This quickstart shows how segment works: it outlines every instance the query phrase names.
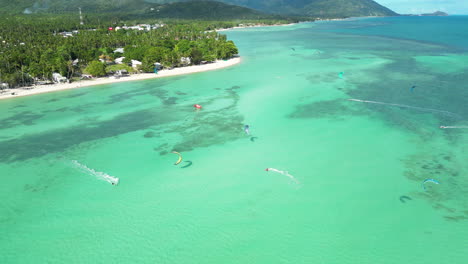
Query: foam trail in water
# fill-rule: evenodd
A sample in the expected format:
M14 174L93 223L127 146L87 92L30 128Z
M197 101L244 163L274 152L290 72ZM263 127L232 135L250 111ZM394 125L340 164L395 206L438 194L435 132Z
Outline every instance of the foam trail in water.
M413 109L417 110L424 111L434 112L456 117L461 118L459 115L448 111L433 109L429 108L417 107L405 105L401 104L389 103L374 101L365 100L355 99L347 99L350 101L361 102L365 103L378 104L393 106L401 107L406 108Z
M287 171L283 171L272 168L267 168L266 171L271 171L279 173L288 177L294 181L295 183L299 184L299 182L294 176L290 175Z
M97 177L98 179L106 181L114 185L117 185L119 182L119 178L114 177L107 174L103 172L99 172L84 165L75 160L72 160L72 162L76 167L90 175Z
M440 126L440 128L445 129L468 129L468 126Z

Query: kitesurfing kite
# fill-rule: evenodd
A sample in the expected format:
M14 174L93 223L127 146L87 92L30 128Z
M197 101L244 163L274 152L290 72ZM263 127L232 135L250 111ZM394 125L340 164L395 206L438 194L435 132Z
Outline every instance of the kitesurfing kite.
M425 179L422 184L423 189L426 190L425 183L430 182L434 183L435 184L439 184L441 183L434 179Z
M173 151L171 152L179 156L178 160L173 164L175 165L179 165L177 164L181 163L182 159L182 155L179 153L175 151Z
M403 195L404 196L400 196L400 198L399 198L402 203L405 203L407 199L408 200L412 200L411 197Z

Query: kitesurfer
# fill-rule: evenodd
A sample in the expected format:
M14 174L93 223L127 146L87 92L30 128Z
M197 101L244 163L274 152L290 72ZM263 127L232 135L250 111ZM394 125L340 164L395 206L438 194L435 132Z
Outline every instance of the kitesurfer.
M245 125L244 127L244 131L248 136L250 134L249 127L249 125Z

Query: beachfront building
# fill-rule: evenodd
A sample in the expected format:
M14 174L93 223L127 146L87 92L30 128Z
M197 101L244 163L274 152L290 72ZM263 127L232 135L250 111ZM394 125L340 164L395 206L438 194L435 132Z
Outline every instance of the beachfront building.
M73 33L71 32L60 32L59 34L66 38L68 37L72 37L73 35Z
M124 59L126 58L124 57L120 57L118 58L117 58L113 61L117 64L122 64Z
M50 80L45 80L37 78L34 78L34 85L46 85L51 83Z
M126 30L135 30L144 31L142 30L148 31L157 29L164 26L164 24L160 23L161 24L156 24L152 25L148 24L140 24L132 26L127 26L125 25L121 27L116 27L115 30L125 29Z
M68 81L66 77L64 77L59 73L53 73L52 76L54 82L57 83L64 83Z
M154 69L158 71L162 69L163 67L161 63L157 62L155 63L154 64Z
M116 76L121 76L119 77L128 76L129 74L129 72L127 70L123 69L121 70L117 70L115 73Z
M142 62L135 60L131 60L132 68L137 69L142 63Z
M181 57L180 60L181 64L187 66L185 65L190 65L191 63L190 57Z
M92 79L94 77L92 75L88 74L82 74L81 77L81 79L86 79L84 80L88 79Z
M79 33L79 31L78 30L74 30L70 32L59 32L58 34L63 36L65 38L70 37L74 37L72 36Z
M113 61L111 57L107 55L103 54L99 56L99 61L103 62L101 63L112 64L113 62Z
M0 90L8 89L9 87L8 83L0 83Z

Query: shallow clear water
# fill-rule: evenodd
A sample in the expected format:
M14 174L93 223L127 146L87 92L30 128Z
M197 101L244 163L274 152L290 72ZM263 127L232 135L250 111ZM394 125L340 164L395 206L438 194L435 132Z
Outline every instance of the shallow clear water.
M186 76L86 88L0 101L0 235L0 263L393 263L465 263L468 256L468 167L467 163L468 129L440 129L439 126L468 126L467 45L459 41L455 31L447 30L455 25L467 33L468 17L439 18L436 29L430 17L369 19L235 30L226 33L239 47L243 62L231 68ZM73 159L93 170L121 179L117 187L77 167ZM264 170L269 167L288 172L298 180L298 185L285 175ZM170 151L179 151L185 160L175 167L177 156ZM421 182L427 178L436 179L440 184L425 183L425 192ZM250 137L243 132L243 124L250 124ZM193 109L194 103L204 106L200 112ZM358 99L380 103L350 101L346 99Z

